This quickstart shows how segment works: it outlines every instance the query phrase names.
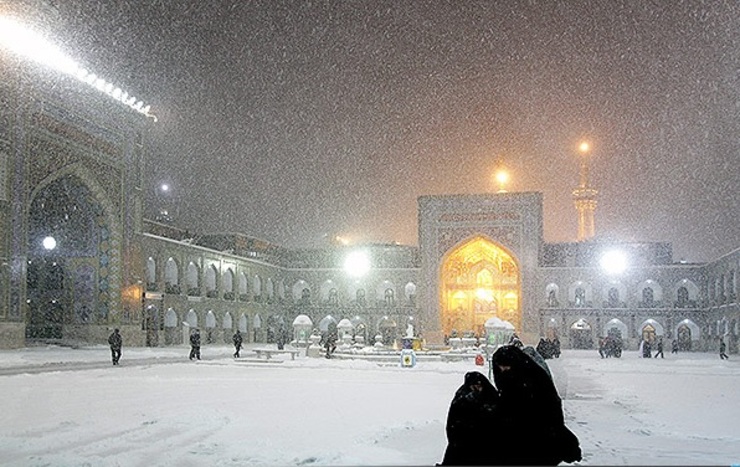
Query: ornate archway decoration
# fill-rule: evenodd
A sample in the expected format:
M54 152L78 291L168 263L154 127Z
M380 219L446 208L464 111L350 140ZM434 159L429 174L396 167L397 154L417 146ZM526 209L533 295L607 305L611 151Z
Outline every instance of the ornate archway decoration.
M520 274L517 260L511 253L498 244L482 236L476 236L461 243L446 254L441 263L439 275L441 326L445 335L450 336L453 330L458 334L471 332L480 335L485 334L484 324L489 318L496 317L511 322L517 329L521 329L520 290Z

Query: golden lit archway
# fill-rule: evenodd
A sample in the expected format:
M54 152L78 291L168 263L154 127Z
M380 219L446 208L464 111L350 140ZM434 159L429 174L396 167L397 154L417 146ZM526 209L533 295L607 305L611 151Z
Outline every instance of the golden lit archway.
M490 317L497 317L513 324L517 329L521 329L519 268L516 259L508 252L500 246L482 236L476 236L448 252L442 262L440 269L440 303L442 331L449 337L454 331L459 335L467 331L471 331L481 336L484 334L484 324Z

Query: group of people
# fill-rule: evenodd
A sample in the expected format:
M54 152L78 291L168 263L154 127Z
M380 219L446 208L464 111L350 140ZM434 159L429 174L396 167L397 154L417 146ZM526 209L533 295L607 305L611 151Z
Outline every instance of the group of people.
M119 365L122 352L123 339L118 328L115 328L108 338L108 342L111 352L112 364L115 366ZM190 360L201 359L200 349L201 343L200 334L198 329L192 329L189 340L191 348L189 356ZM238 356L239 349L241 348L241 339L239 343L235 357ZM236 346L236 335L234 337Z
M191 331L190 338L191 351L189 356L190 360L201 360L201 353L200 349L201 345L201 339L199 330L196 328ZM235 351L233 355L234 358L240 358L240 352L243 347L243 337L240 331L238 329L232 337L232 341L235 348Z
M640 346L640 356L644 358L664 358L663 347L663 342L662 338L659 338L656 344L656 353L652 355L652 344L646 340L641 341ZM726 345L723 338L719 338L719 355L721 360L730 359L726 353ZM678 341L674 339L671 345L671 354L677 354L679 349Z
M622 351L623 342L621 338L617 335L607 335L607 336L599 340L599 353L602 358L621 357Z
M578 438L565 426L561 401L544 360L533 358L535 350L529 347L523 349L516 345L505 345L496 350L491 357L495 387L486 376L476 371L468 372L465 376L463 384L456 392L450 406L446 426L448 444L441 465L556 465L562 462L579 462L582 457Z
M653 356L652 351L653 346L649 341L643 340L640 344L640 352L642 358L664 358L664 349L663 340L661 336L655 344L656 348L656 352ZM674 339L672 342L672 348L671 353L678 353L678 342Z

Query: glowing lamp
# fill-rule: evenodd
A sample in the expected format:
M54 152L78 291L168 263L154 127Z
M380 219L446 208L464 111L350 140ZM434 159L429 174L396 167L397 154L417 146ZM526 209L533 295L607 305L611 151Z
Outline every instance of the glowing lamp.
M475 296L480 300L490 303L494 300L493 291L489 289L481 288L477 288L475 291Z
M134 97L128 98L128 94L82 67L44 36L28 28L12 18L0 14L0 47L7 49L16 54L55 70L64 74L72 76L106 94L130 107L134 110L156 121L156 117L150 113L150 106L146 105L141 101L137 101Z
M499 190L498 188L498 192L502 193L506 192L505 186L506 184L509 180L509 173L504 170L498 170L495 175L495 179L498 184Z
M608 274L621 274L627 267L627 258L623 252L617 250L613 250L604 253L601 258L600 263L602 270Z
M349 276L356 277L363 277L370 269L370 260L368 254L363 251L355 251L348 254L344 262L344 269Z
M50 251L55 249L57 245L55 238L51 236L46 236L42 241L42 245L46 250Z

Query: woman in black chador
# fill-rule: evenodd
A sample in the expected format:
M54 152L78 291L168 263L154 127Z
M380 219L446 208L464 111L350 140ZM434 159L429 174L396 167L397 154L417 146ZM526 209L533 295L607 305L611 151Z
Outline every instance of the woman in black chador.
M491 464L500 465L556 465L563 461L570 462L581 461L581 452L578 438L565 426L561 400L548 371L516 346L506 345L495 351L492 357L494 380L499 396L495 412L496 438L489 438L489 445L486 449L495 450L495 456Z
M491 429L494 428L495 418L494 412L498 398L497 392L486 376L476 371L466 373L464 383L456 392L450 406L447 419L446 430L448 444L441 465L490 465L493 458L491 442L497 442L491 439Z

